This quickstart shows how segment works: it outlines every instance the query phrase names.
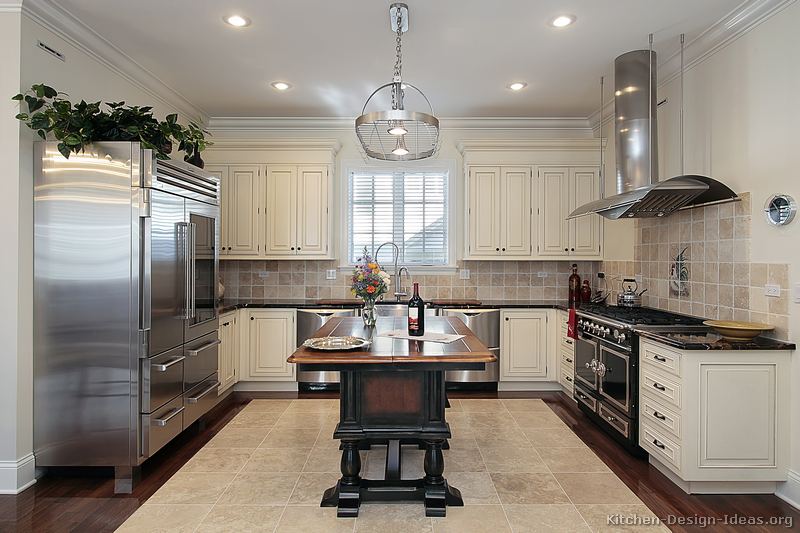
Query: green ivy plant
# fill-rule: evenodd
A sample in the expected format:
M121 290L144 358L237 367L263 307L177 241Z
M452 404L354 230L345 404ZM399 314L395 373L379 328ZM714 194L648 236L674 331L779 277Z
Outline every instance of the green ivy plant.
M28 113L19 113L16 117L45 140L50 136L58 141L58 150L67 159L71 153L81 153L87 145L99 141L139 141L144 148L152 149L158 159L168 159L173 147L173 140L179 143L179 151L185 152L185 161L201 165L200 153L211 144L204 136L209 133L192 121L185 127L178 123L178 114L167 115L164 121L158 121L153 115L151 106L126 106L124 102L104 103L107 110L103 110L101 102L88 103L82 100L77 105L66 99L67 95L43 84L34 84L27 93L15 95L12 99L27 104Z

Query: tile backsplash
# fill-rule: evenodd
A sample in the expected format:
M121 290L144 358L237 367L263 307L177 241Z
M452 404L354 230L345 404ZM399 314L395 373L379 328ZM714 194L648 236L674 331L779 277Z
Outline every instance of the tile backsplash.
M572 261L461 261L457 269L470 269L470 279L465 280L459 279L459 272L444 275L416 274L411 266L411 279L402 281L410 293L412 282L419 282L422 299L443 298L495 299L512 300L545 299L566 299L568 283ZM274 261L222 260L220 266L226 298L291 298L330 299L350 298L350 271L338 272L337 261ZM578 261L578 269L582 279L595 280L600 262ZM336 280L326 280L327 269L337 269ZM387 298L392 298L393 288Z
M787 264L755 263L751 261L751 213L749 193L742 193L740 202L724 204L682 211L664 219L640 219L636 221L636 238L633 262L607 261L601 264L612 290L612 302L620 288L620 280L633 274L641 278L640 289L648 289L642 299L643 305L713 319L726 319L765 322L776 326L772 336L788 339L789 268ZM782 286L780 297L764 296L764 286L767 282ZM675 273L682 266L674 260L684 250L685 277L681 280Z

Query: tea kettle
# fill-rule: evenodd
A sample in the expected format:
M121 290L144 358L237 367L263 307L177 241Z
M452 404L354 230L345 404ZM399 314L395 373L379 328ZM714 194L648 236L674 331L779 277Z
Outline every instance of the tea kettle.
M646 289L638 293L638 284L635 279L627 278L622 281L622 291L617 296L617 306L622 307L627 307L632 308L641 306L642 294L648 290Z

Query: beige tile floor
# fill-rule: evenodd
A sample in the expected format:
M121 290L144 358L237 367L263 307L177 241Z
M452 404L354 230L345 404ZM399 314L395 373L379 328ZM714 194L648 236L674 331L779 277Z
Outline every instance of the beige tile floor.
M334 484L339 475L338 442L331 437L338 415L338 400L254 400L122 525L120 532L361 532L400 533L544 532L669 531L665 526L640 527L608 525L607 515L653 517L652 513L541 400L453 400L447 414L453 435L450 450L445 452L446 475L450 483L461 490L466 506L448 508L447 518L425 518L422 504L363 504L358 519L338 519L334 508L319 508L321 493ZM381 478L386 448L377 447L362 454L363 476ZM407 446L403 452L403 477L421 477L423 452Z

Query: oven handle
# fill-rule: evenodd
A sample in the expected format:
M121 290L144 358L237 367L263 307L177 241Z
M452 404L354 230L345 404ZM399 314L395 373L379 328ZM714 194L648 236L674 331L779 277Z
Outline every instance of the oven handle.
M579 334L579 339L583 338L588 339L596 340L596 341L605 343L614 347L627 351L631 351L631 347L622 345L605 338L600 337L588 332L580 331Z

